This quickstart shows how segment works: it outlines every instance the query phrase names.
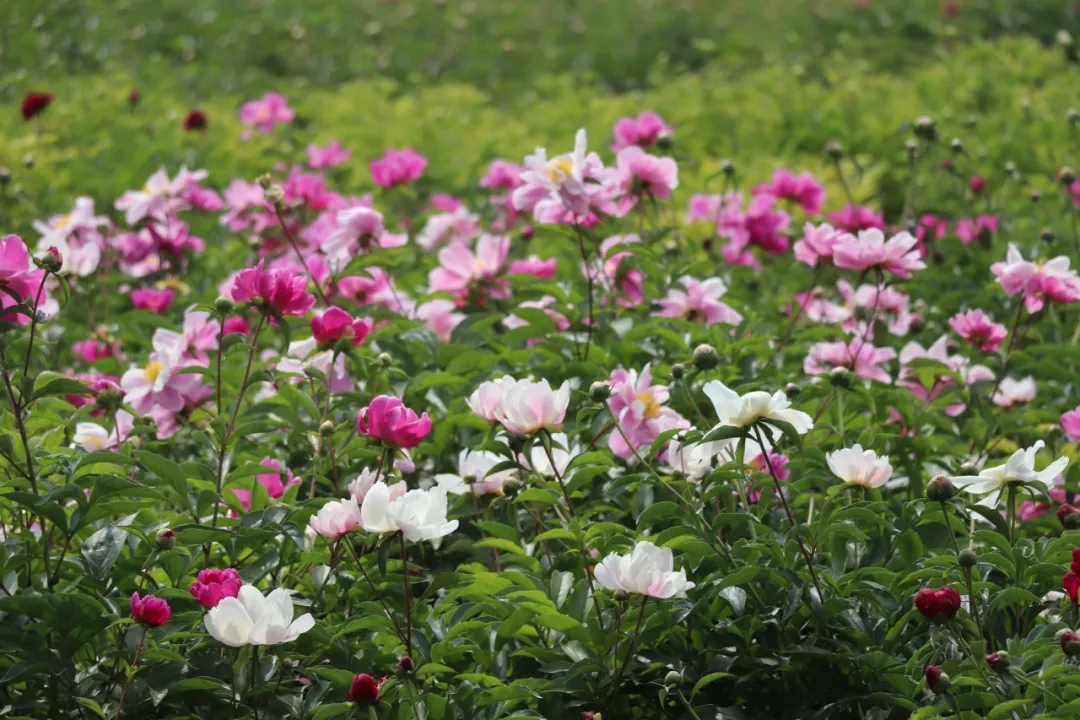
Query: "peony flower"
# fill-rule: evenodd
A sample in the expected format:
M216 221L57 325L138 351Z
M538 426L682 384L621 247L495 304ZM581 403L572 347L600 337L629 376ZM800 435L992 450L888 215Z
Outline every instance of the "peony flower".
M192 109L185 117L183 125L184 130L189 132L194 131L205 131L208 127L208 118L206 113L199 109Z
M837 367L846 368L860 377L884 383L892 383L892 377L879 364L896 358L896 352L891 348L878 348L861 337L856 337L847 342L843 341L816 343L810 349L804 363L804 372L811 375L822 375Z
M412 148L407 148L402 150L388 149L380 159L371 161L369 166L373 182L383 188L388 190L400 185L412 183L422 175L428 164L428 160Z
M617 247L635 245L641 242L640 238L636 233L623 236L613 236L606 239L600 245L599 258L585 267L586 277L590 276L602 286L606 286L616 297L616 302L625 307L632 307L642 304L645 299L645 290L644 286L645 276L642 270L629 264L624 265L623 261L634 256L633 252L625 251L613 252Z
M592 222L595 218L594 209L609 212L614 209L610 202L610 191L607 185L607 173L597 153L587 153L587 137L585 129L576 132L574 150L548 160L545 149L537 148L534 154L525 158L520 186L514 189L511 198L514 209L520 211L531 211L536 222L572 224Z
M570 398L569 382L564 382L556 392L552 390L546 379L538 382L526 379L514 382L514 384L506 387L495 410L496 419L509 431L519 435L532 435L542 429L552 432L557 432L563 429L562 425Z
M511 190L520 185L523 168L515 163L502 159L495 159L490 164L486 173L479 183L481 187L489 189L500 189Z
M552 296L546 295L538 300L532 301L526 301L519 304L517 308L529 308L542 310L551 319L556 333L560 333L570 328L570 322L568 318L551 307L558 301ZM516 314L509 314L503 320L503 325L509 329L514 329L529 325L528 321ZM530 347L539 342L540 338L529 338L528 343Z
M257 266L243 270L236 276L231 292L232 299L238 302L249 302L259 305L267 305L283 315L300 317L306 315L315 302L315 297L306 291L307 278L289 271L274 271L266 270L261 261Z
M225 597L204 616L204 624L211 637L230 647L242 647L248 645L275 645L292 641L315 626L314 618L308 613L293 620L294 610L290 591L279 587L265 596L252 585L242 585L236 597Z
M643 111L636 117L625 117L618 120L615 124L613 130L614 142L611 147L612 153L618 153L624 149L633 146L646 148L657 143L664 138L670 138L675 131L657 114L650 111Z
M1045 262L1032 262L1025 260L1014 243L1009 243L1006 261L992 264L991 270L1009 297L1022 293L1026 309L1031 313L1037 312L1043 308L1047 299L1060 303L1071 303L1080 299L1080 279L1075 270L1070 270L1070 259L1066 256L1060 256Z
M801 411L792 409L784 391L777 391L772 395L762 391L754 391L741 396L719 381L714 380L705 384L703 391L712 402L719 421L716 427L746 427L754 424L761 420L773 420L789 423L800 434L806 434L813 426L813 422L809 415Z
M844 231L838 230L828 224L822 224L816 227L810 223L806 223L804 227L804 238L795 243L793 250L796 259L814 268L820 260L823 264L831 264L834 251L837 246L852 241L852 236Z
M150 595L141 596L136 592L131 595L130 606L131 617L134 621L145 624L151 627L158 627L165 624L171 618L171 609L166 601Z
M319 351L315 337L290 343L286 355L276 362L277 373L294 375L289 382L297 385L305 382L307 369L312 368L319 371L327 380L330 392L336 394L353 391L354 385L353 378L348 374L344 354L335 355L332 350Z
M667 450L667 465L674 471L681 472L692 480L699 480L709 474L712 468L712 459L725 450L729 445L729 441L722 441L685 445L678 435L669 442Z
M467 316L463 313L456 311L458 306L453 301L442 299L435 299L417 306L414 312L416 319L423 321L428 329L435 333L445 343L449 342L453 331Z
M386 445L393 448L413 448L431 431L432 423L426 411L419 418L414 411L406 407L400 398L382 395L373 399L368 406L360 410L357 416L356 426L358 432Z
M569 469L570 462L582 452L580 445L576 443L571 446L565 433L553 433L551 437L551 455L554 460L554 468L543 446L538 443L533 445L529 456L519 455L519 461L522 465L539 474L548 477L561 477L566 480L573 475L573 470Z
M990 399L994 404L1007 409L1017 405L1029 403L1036 397L1036 384L1033 377L1029 376L1019 380L1008 377L1003 378L997 390Z
M325 169L346 163L352 158L352 152L343 148L340 141L334 140L325 147L320 147L314 144L308 144L306 148L307 162L312 169Z
M265 490L270 499L279 499L283 497L287 488L301 483L300 479L295 476L290 469L285 468L286 481L283 483L281 479L282 465L280 461L266 457L258 464L277 472L265 473L255 475L255 479ZM232 488L232 492L238 497L245 511L250 511L252 506L251 501L252 492L246 489Z
M238 595L243 582L238 572L234 568L218 569L207 568L200 571L195 582L190 586L190 594L204 607L209 609L215 607L226 597L234 598Z
M508 289L502 286L496 278L503 270L509 250L510 240L509 236L483 235L476 243L475 253L463 244L453 244L441 249L438 256L440 265L429 273L429 285L433 292L443 291L460 295L475 290L497 297L504 297L508 295Z
M815 215L821 212L825 198L825 189L823 185L817 182L811 174L803 173L797 176L785 168L775 170L771 182L760 185L753 189L754 195L770 195L779 199L784 199L798 203L806 214Z
M131 297L132 303L136 309L144 309L156 314L162 313L168 310L174 299L175 295L175 291L171 289L160 290L148 288L142 288L131 291Z
M775 209L777 198L769 194L756 195L752 197L745 212L741 209L743 197L740 192L730 192L724 198L724 203L717 215L717 235L731 240L731 244L725 248L725 259L731 262L750 246L758 246L771 255L779 255L787 252L790 242L784 234L790 224L790 216L784 211Z
M384 226L384 216L380 212L365 206L346 208L336 214L336 227L321 244L322 249L332 260L346 261L358 254L362 254L370 250L373 246L385 249L404 246L408 239L406 235L398 235L388 232Z
M323 505L316 514L309 519L309 527L318 534L327 539L335 539L351 531L360 524L360 510L355 497L344 500L333 500Z
M239 120L241 124L254 127L263 134L268 134L279 124L287 124L292 122L295 117L295 111L289 108L287 98L280 93L268 92L260 99L248 101L241 106L239 113Z
M656 317L681 318L693 322L702 322L708 325L719 323L737 326L743 319L740 313L718 299L727 292L727 285L719 278L712 278L702 282L688 276L683 276L678 280L685 290L670 288L667 297L658 301L660 310L652 314Z
M1074 604L1078 604L1078 594L1080 594L1080 548L1073 548L1072 553L1072 561L1070 567L1070 571L1063 577L1063 588L1066 592Z
M974 219L959 219L956 223L955 234L965 245L969 245L978 240L984 232L988 237L994 234L997 230L999 220L997 216L987 215L982 215Z
M181 411L188 403L201 401L209 392L202 382L201 376L194 374L182 374L178 372L194 362L184 358L186 343L183 335L159 327L152 339L153 352L144 368L131 368L124 373L120 380L120 386L125 392L124 403L131 406L138 415L146 415L156 408L173 414Z
M43 113L47 107L51 104L54 99L54 94L45 92L30 92L25 96L20 109L24 121L29 121Z
M847 485L858 486L866 488L878 488L882 486L891 478L893 470L887 457L880 457L872 450L868 449L864 451L860 444L856 444L851 448L846 448L826 454L826 461L831 471Z
M612 394L606 403L621 427L622 433L616 432L609 435L609 447L620 458L627 460L634 456L634 450L650 446L659 435L667 430L690 427L690 423L673 409L663 405L669 398L669 387L653 385L650 366L645 366L640 375L634 370L616 369L609 380ZM623 433L629 441L628 445Z
M350 496L358 503L362 503L368 493L375 484L381 482L385 483L386 477L374 471L365 468L347 487ZM408 489L404 482L399 482L388 486L389 496L393 500L404 495Z
M916 359L931 359L940 362L959 374L966 386L976 383L995 379L993 373L986 367L979 365L968 365L966 359L959 355L950 356L947 351L948 337L942 336L927 349L913 341L906 344L902 349L899 357L901 368L898 384L907 387L916 397L925 402L932 402L947 388L955 384L952 378L944 375L935 377L933 386L928 390L923 384L917 371L909 365ZM965 404L961 402L946 406L945 414L954 418L965 410Z
M847 205L843 210L829 214L828 219L833 226L848 233L853 233L874 228L882 231L886 228L883 215L866 207Z
M1064 457L1057 459L1040 472L1035 469L1036 454L1046 444L1040 439L1031 448L1016 450L1004 465L983 469L978 476L962 476L951 478L954 484L972 494L988 496L978 504L989 507L996 507L1007 487L1016 484L1040 484L1052 489L1056 477L1062 473L1069 463L1068 458Z
M1061 416L1061 425L1068 437L1075 442L1080 440L1080 405L1076 408L1066 412Z
M312 334L320 346L329 346L345 337L353 347L360 345L367 336L371 329L371 322L360 318L355 319L347 312L337 307L332 307L321 313L314 315L311 322Z
M510 262L507 274L514 275L530 275L538 278L551 280L555 276L557 268L557 258L542 259L532 254L531 256L525 259L517 259Z
M848 317L843 322L844 329L849 332L856 332L860 324L856 319L856 312L861 309L877 320L885 321L889 332L895 335L906 335L910 330L914 318L909 310L909 297L893 287L884 287L879 285L863 284L857 290L844 280L839 280L836 286L844 297Z
M620 151L616 158L616 166L609 179L613 183L616 196L620 198L618 202L618 214L626 214L642 199L650 198L658 200L668 200L678 185L678 168L675 159L650 155L637 146L631 146Z
M910 279L913 272L927 267L920 258L916 247L918 240L907 232L898 233L887 241L882 231L875 228L859 231L857 237L849 236L834 247L833 262L839 268L861 271L877 268L905 279Z
M368 674L355 674L352 680L348 694L348 698L353 702L360 704L376 702L381 687L386 678L376 681L375 678Z
M626 555L610 554L595 567L594 577L602 587L617 592L632 593L662 599L685 596L686 591L696 586L687 580L685 571L674 571L673 553L670 548L659 548L645 540L637 543L632 551Z
M996 351L1007 336L1007 331L1004 325L995 322L981 310L976 309L958 313L949 319L949 325L959 336L976 345L984 351Z
M111 432L100 425L90 422L81 422L77 423L72 446L81 446L86 452L93 452L99 450L111 450L118 447L127 440L133 428L135 418L125 410L118 410L116 414L116 424Z
M458 474L444 473L435 475L435 480L439 487L451 494L460 495L471 492L476 495L492 494L503 495L505 484L514 481L514 470L509 469L489 474L494 467L505 461L504 457L488 451L472 451L465 449L459 453Z
M406 540L413 542L437 540L457 530L458 520L447 521L447 491L439 486L426 490L411 490L394 499L385 483L376 483L367 493L360 510L360 523L365 531L378 534L402 532Z
M505 376L495 380L482 382L467 400L467 404L474 414L491 424L495 424L499 422L497 411L500 401L507 390L516 386L517 381L512 376Z
M15 235L8 235L0 240L0 286L4 287L5 291L0 292L0 309L14 306L17 302L14 296L31 308L37 307L48 313L49 296L42 283L45 278L45 271L34 267L29 251L21 239ZM0 315L0 320L26 325L31 319L23 313Z
M481 218L463 206L453 211L435 214L428 218L423 228L417 237L416 242L423 249L430 250L440 245L449 244L468 244L481 232Z
M961 606L961 598L958 592L949 586L936 590L929 588L924 588L918 591L913 598L915 607L923 616L936 622L942 622L954 618Z

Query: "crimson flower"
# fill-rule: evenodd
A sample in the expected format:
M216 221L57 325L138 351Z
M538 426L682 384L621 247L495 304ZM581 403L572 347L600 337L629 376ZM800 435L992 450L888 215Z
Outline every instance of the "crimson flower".
M50 93L36 92L29 92L25 98L21 106L21 113L25 121L28 121L44 112L54 99L54 95Z
M944 622L954 617L962 605L959 593L951 587L944 587L937 590L926 588L920 590L914 597L914 603L919 612L925 617L939 623Z

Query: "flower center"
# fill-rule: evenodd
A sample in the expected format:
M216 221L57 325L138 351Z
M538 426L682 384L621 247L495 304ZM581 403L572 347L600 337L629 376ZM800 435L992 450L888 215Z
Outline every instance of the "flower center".
M61 229L66 228L70 223L71 221L69 213L64 215L60 216L56 222L55 226L57 229Z
M163 369L163 366L161 362L157 360L153 360L148 364L144 370L144 378L149 383L154 383Z
M88 445L100 450L104 448L104 441L97 437L86 437L83 444Z
M572 173L573 166L571 160L566 157L562 157L551 160L548 164L547 169L548 178L553 182L558 182L562 179L569 177Z
M649 391L643 391L636 394L636 399L642 402L645 407L643 412L643 416L651 419L658 416L662 406L657 402Z

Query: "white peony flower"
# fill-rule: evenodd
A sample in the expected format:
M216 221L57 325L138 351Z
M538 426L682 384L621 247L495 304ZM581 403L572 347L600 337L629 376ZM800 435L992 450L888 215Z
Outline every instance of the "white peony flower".
M1004 408L1009 408L1015 405L1031 402L1036 397L1036 384L1033 377L1029 376L1019 380L1008 377L1003 378L998 389L991 398L993 403Z
M506 483L514 480L514 470L504 470L489 476L488 472L506 459L489 451L470 451L466 449L459 453L458 475L446 473L435 475L435 481L449 493L459 495L472 492L478 495L489 494L503 495ZM465 479L471 477L471 482Z
M554 469L543 446L537 443L532 446L528 459L523 455L519 455L519 462L540 474L549 477L556 477L556 469L559 476L566 480L573 475L573 471L568 472L567 468L574 457L581 454L581 448L578 443L570 447L566 433L554 433L551 438L551 455L555 462Z
M764 418L790 423L799 434L805 434L814 426L809 414L793 409L784 392L778 391L771 395L762 391L753 391L742 396L730 389L722 383L714 380L707 383L703 389L713 404L719 420L718 426L747 427Z
M322 506L316 514L310 518L309 525L315 532L327 539L333 539L352 531L360 522L360 509L354 496L348 499L331 501Z
M1004 491L1010 483L1041 483L1049 489L1053 487L1055 478L1062 473L1069 463L1068 458L1059 458L1041 471L1035 471L1035 460L1037 452L1046 444L1040 439L1031 448L1016 450L1004 465L983 469L978 476L962 476L950 478L955 485L975 495L988 495L978 504L989 507L996 507Z
M703 443L684 445L679 438L673 438L668 445L667 464L673 471L681 472L693 480L699 480L710 473L713 458L730 447L732 441L726 440Z
M864 450L860 444L856 444L851 448L846 448L826 454L827 463L831 471L847 485L875 488L881 487L891 478L893 470L887 457L880 457L872 450Z
M456 530L458 526L458 520L447 521L447 491L439 486L426 490L411 490L398 498L391 498L390 489L383 483L377 483L368 491L360 510L360 523L364 530L378 534L402 532L408 541L438 540Z
M388 479L385 473L381 475L365 467L357 477L348 484L347 488L351 497L361 504L370 490L376 483L384 483ZM404 495L407 491L407 485L403 482L398 482L388 486L391 500Z
M488 422L494 424L499 421L496 415L496 411L507 388L512 387L517 382L512 376L505 376L495 380L483 382L469 397L467 403L474 414Z
M504 388L503 394L495 410L495 417L508 431L521 435L531 435L543 429L553 432L561 431L570 396L569 382L564 382L557 391L553 391L547 381L520 380Z
M282 588L275 589L265 596L252 585L242 585L237 597L226 597L204 617L204 624L210 635L223 644L233 647L241 647L247 645L274 645L291 641L312 628L315 623L311 614L307 613L293 620L294 611L290 591Z
M696 585L687 581L684 571L674 571L672 551L668 548L658 548L650 542L643 541L637 543L633 551L625 555L610 554L595 568L595 579L604 587L610 590L638 594L661 599L685 596L685 592Z

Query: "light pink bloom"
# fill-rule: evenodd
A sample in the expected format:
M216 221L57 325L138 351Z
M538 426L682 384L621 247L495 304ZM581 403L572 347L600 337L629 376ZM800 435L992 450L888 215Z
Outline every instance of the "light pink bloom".
M569 382L565 382L556 390L552 390L546 379L538 382L526 379L515 382L512 386L505 389L495 410L495 416L507 431L520 435L532 435L542 429L552 432L561 432L570 396Z
M797 176L787 169L781 168L775 171L771 182L760 185L753 189L754 195L767 194L780 199L788 200L798 203L808 215L814 215L821 212L825 198L825 189L810 173L802 173Z
M507 274L512 275L531 275L543 279L552 279L555 275L557 267L557 258L542 259L532 254L528 259L511 260Z
M1080 405L1076 408L1066 412L1061 416L1061 424L1068 437L1075 442L1080 441Z
M111 431L100 425L90 422L77 422L75 433L73 437L73 446L81 446L86 452L93 452L99 450L113 450L125 442L129 437L134 425L134 417L125 410L118 410L116 414L116 423Z
M314 169L325 169L346 163L352 158L352 152L343 148L340 142L336 140L321 148L314 144L307 145L306 150L308 166Z
M1080 281L1075 270L1069 269L1070 261L1067 256L1060 256L1045 262L1032 262L1025 260L1014 243L1009 243L1006 261L992 264L991 270L1009 297L1022 293L1026 309L1031 313L1037 312L1043 308L1047 299L1060 303L1071 303L1080 299Z
M131 368L121 376L120 385L125 392L124 403L131 406L139 415L149 414L155 407L172 414L178 413L190 402L197 402L207 395L208 389L203 387L201 375L193 374L179 374L180 370L195 362L184 358L184 354L187 344L183 335L160 328L153 334L152 345L154 349L145 368Z
M475 415L489 423L494 424L499 422L497 411L503 396L510 389L516 387L517 380L510 376L505 376L495 380L482 382L466 401L468 405Z
M855 313L862 310L867 322L871 316L885 322L888 330L892 335L905 336L911 329L913 317L909 310L909 297L893 287L883 287L871 284L863 284L856 291L846 280L840 280L836 285L845 299L845 304L851 316L844 322L843 328L849 332L855 331L859 324L856 320Z
M496 296L505 296L507 291L496 283L497 277L503 270L509 250L510 238L506 236L484 235L477 241L475 253L464 245L456 244L445 247L439 252L440 267L429 272L429 284L432 291L443 291L457 294L461 294L472 289L493 290L492 294Z
M987 215L981 215L974 219L959 219L956 223L956 235L965 245L969 245L976 241L984 231L989 235L996 234L999 220L997 216Z
M621 427L624 433L614 432L609 435L609 447L618 457L627 460L634 456L634 449L648 448L659 435L667 430L690 427L690 423L673 409L665 406L669 396L668 386L653 385L650 366L646 366L639 376L636 370L616 369L609 379L612 395L606 403Z
M804 227L804 238L795 243L793 250L796 259L812 267L816 266L819 261L827 265L831 265L834 250L838 245L853 241L852 236L844 231L838 230L826 223L815 227L812 223L806 223Z
M1029 376L1018 380L1008 377L1003 378L998 389L991 398L992 402L1000 407L1008 409L1016 405L1026 404L1032 401L1036 395L1036 384L1033 377Z
M307 281L306 276L286 271L267 271L261 261L256 267L243 270L236 276L231 292L232 299L238 302L249 302L260 305L265 304L284 315L297 317L306 315L315 302L315 297L306 291Z
M236 231L246 228L252 223L251 210L267 211L269 207L265 200L265 192L257 183L247 182L241 179L234 179L223 192L224 200L228 210L221 218L220 222L231 230ZM262 228L256 227L256 231L263 229L269 224L269 217Z
M131 297L132 303L136 308L147 310L153 313L161 313L167 311L172 304L175 296L175 291L171 289L165 289L161 290L149 288L141 288L131 291Z
M356 255L365 253L373 247L388 248L399 247L407 243L407 236L389 233L384 226L384 217L381 213L368 207L360 206L337 212L336 227L321 245L323 250L332 260L347 261Z
M343 338L348 338L352 346L358 346L364 341L371 329L371 321L359 318L353 318L348 312L337 307L332 307L321 313L314 315L311 321L311 327L313 336L319 345L324 346L332 344Z
M885 222L882 214L863 206L857 206L847 205L843 210L829 214L828 218L830 223L836 228L846 232L853 233L864 230L872 229L885 230Z
M573 151L548 160L545 149L537 148L535 153L525 158L523 172L520 178L523 183L512 192L513 207L519 211L531 211L536 222L544 224L567 224L590 223L595 219L594 209L607 213L615 209L611 201L611 190L607 182L607 173L597 153L587 153L587 137L584 129L577 132Z
M675 131L657 114L650 111L643 111L636 117L625 117L618 120L615 124L613 130L614 141L611 147L612 153L618 153L628 147L635 146L646 148L657 143L663 138L670 138Z
M1007 336L1007 331L1004 325L995 322L979 308L959 313L950 318L949 323L953 330L963 338L976 345L985 351L996 351Z
M448 343L454 329L467 315L456 311L458 306L452 301L443 299L436 299L424 303L418 306L415 311L416 318L423 321L430 330L436 333L444 343Z
M412 183L422 175L428 164L427 159L412 148L407 148L402 150L388 149L380 159L371 161L369 165L373 182L388 190L400 185Z
M115 357L122 358L123 356L119 343L107 343L99 339L93 338L89 338L84 340L73 343L71 347L73 353L83 359L87 363L93 363L100 359Z
M356 499L350 498L343 500L333 500L323 505L316 514L309 519L309 527L317 534L328 539L335 539L350 532L361 524L360 509Z
M448 193L433 193L429 198L429 203L432 208L445 212L452 213L464 207L464 202L458 198Z
M678 185L678 168L675 159L650 155L637 146L630 146L620 151L616 159L616 166L611 175L615 188L615 194L618 198L618 214L627 214L641 199L648 198L662 200L670 198L674 190Z
M448 493L458 495L470 493L477 495L493 494L503 496L506 484L515 481L515 470L509 469L491 473L493 468L505 461L503 456L487 451L462 449L459 454L457 474L449 473L440 473L435 475L436 484Z
M242 124L254 127L264 134L270 133L277 124L289 124L295 117L295 112L289 107L285 96L274 92L268 92L261 99L248 101L241 106L239 113L239 119Z
M495 159L491 163L487 172L480 182L480 186L489 189L499 189L512 190L521 184L521 175L524 169L518 164L502 159Z
M844 323L852 317L853 309L833 302L824 296L820 288L815 288L812 293L802 292L796 293L793 304L795 307L789 308L789 312L796 313L798 305L804 307L802 316L814 322L827 324Z
M877 267L884 271L908 280L914 271L926 268L915 248L918 242L915 237L906 232L901 232L886 241L882 231L873 228L859 232L857 237L848 236L844 241L835 246L833 256L834 264L840 268L862 271Z
M481 229L480 217L467 209L464 205L453 211L430 216L416 239L417 244L428 251L441 244L468 244L480 233Z
M269 498L278 500L282 497L289 486L300 484L301 480L294 475L290 469L283 467L280 461L267 457L260 461L259 465L270 469L276 472L255 475L254 480L265 489ZM251 501L251 490L232 487L232 491L240 501L245 511L250 511L252 506ZM282 482L281 473L285 473L286 481ZM253 480L244 480L249 484Z
M124 192L115 202L115 208L125 212L125 221L132 226L147 217L162 219L188 207L188 202L180 196L186 194L191 184L200 182L209 175L205 170L189 171L182 167L174 179L170 179L164 167L162 167L151 176L141 190Z
M947 366L961 377L966 385L994 379L990 369L977 365L969 366L962 355L949 355L947 350L948 340L947 336L942 336L929 347L925 348L917 342L909 342L902 349L899 357L901 366L898 384L907 388L919 399L928 403L932 402L947 388L955 384L952 378L945 376L935 377L933 386L928 390L920 381L918 372L909 364L920 358L935 360ZM966 405L960 401L946 406L945 413L951 417L955 417L964 411Z
M712 278L701 282L688 276L682 276L679 281L686 291L675 288L669 289L667 296L659 301L660 310L652 314L657 317L681 318L694 322L702 322L708 325L719 323L737 325L744 319L739 313L719 300L727 291L727 285L719 278Z
M715 223L718 220L720 211L724 205L724 199L721 195L695 194L690 199L685 223L690 224L695 222L706 221Z
M328 380L330 394L350 393L354 388L354 382L347 370L345 357L342 353L335 356L331 350L318 350L316 338L312 337L290 343L285 356L279 359L276 364L277 372L295 376L290 379L291 384L302 384L305 380L305 370L312 368L317 370Z
M896 352L891 348L877 348L861 337L855 337L848 342L842 341L818 343L812 346L804 362L804 372L811 375L819 375L827 373L834 368L843 367L861 377L884 383L892 383L891 377L880 364L896 358Z
M385 483L386 475L366 468L347 485L349 496L361 504L369 491L378 483ZM404 496L408 489L406 483L398 482L388 486L389 496L391 500Z
M392 448L414 448L431 430L433 424L425 411L419 418L414 411L406 407L400 398L381 395L372 400L368 406L359 411L356 422L357 431Z
M591 275L596 282L614 295L617 302L624 307L634 307L644 302L645 294L644 282L645 276L642 270L636 267L622 267L623 260L634 257L631 251L614 251L617 247L625 245L634 245L641 242L639 236L633 233L623 236L612 236L602 242L600 248L600 258L585 268L586 276Z
M553 296L544 296L538 300L521 302L517 307L522 308L541 309L553 322L556 333L561 333L570 327L570 322L568 318L551 307L557 302ZM513 329L526 326L530 323L516 314L509 314L503 320L503 325L509 329ZM540 338L529 338L528 343L530 347L539 342Z

